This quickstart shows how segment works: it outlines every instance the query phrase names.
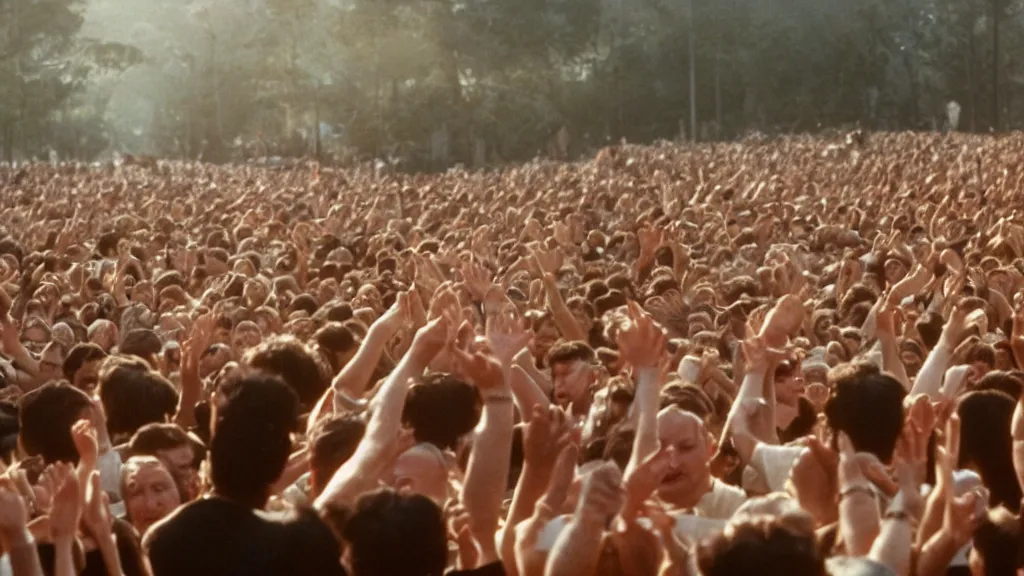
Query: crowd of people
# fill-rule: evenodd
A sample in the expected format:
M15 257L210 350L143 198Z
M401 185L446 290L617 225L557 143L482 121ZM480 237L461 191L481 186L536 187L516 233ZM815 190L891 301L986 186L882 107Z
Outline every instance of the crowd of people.
M498 170L421 175L384 174L371 167L336 170L311 164L281 169L158 161L102 166L38 164L0 168L0 575L268 575L439 576L446 574L529 576L612 575L1017 575L1024 559L1019 516L1024 476L1024 251L1022 135L856 134L765 139L704 146L615 146L579 163L537 162Z

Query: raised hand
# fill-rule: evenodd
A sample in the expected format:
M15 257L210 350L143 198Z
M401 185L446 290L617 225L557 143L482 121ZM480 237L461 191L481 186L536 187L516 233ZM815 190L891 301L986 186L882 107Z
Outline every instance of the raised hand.
M451 336L451 331L450 323L444 315L433 319L417 332L413 339L412 345L408 353L422 366L427 366L448 343Z
M472 257L469 261L463 262L461 270L464 282L467 288L475 301L482 302L486 297L493 284L492 278L489 272Z
M0 540L6 549L10 549L12 544L23 538L28 521L28 512L24 501L10 481L5 479L0 486Z
M566 446L572 443L572 422L568 414L556 406L551 406L545 409L540 406L533 406L532 417L523 432L523 444L524 460L528 465L537 467L544 470L549 470L554 467L558 456Z
M526 329L525 322L517 318L514 307L496 314L488 315L485 328L487 340L494 355L504 366L509 366L515 356L529 344L533 337L532 331Z
M73 441L80 458L80 465L87 470L95 470L99 457L99 446L96 430L91 421L87 419L83 419L76 422L72 427L71 432Z
M960 419L955 415L950 418L947 428L945 445L936 448L937 489L941 490L944 498L944 509L942 530L960 547L969 542L987 507L988 495L984 488L977 489L960 496L956 496L953 476L960 450Z
M492 390L503 391L507 386L502 362L484 350L468 351L454 346L451 350L462 371L480 390L483 395Z
M651 316L641 309L637 302L629 302L628 307L629 323L619 332L617 339L621 359L632 366L637 370L653 368L658 368L666 356L667 337L664 331L656 324Z
M564 254L559 250L554 250L548 251L538 248L532 251L532 256L540 274L545 277L556 275L562 267L564 263Z
M75 537L77 529L82 513L82 502L78 479L69 465L62 463L55 463L44 472L50 479L55 489L49 514L51 538L55 541L70 539Z

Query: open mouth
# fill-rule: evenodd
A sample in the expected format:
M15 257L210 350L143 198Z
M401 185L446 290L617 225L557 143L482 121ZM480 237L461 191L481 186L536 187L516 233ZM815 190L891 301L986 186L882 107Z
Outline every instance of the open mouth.
M668 472L663 478L661 483L664 486L670 485L675 483L682 479L683 475L681 472Z

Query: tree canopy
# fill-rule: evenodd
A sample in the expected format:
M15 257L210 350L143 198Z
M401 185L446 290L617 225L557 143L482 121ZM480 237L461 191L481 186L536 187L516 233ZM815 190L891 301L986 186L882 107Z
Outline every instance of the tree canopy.
M157 0L0 0L0 151L6 157L41 157L51 149L63 157L91 159L104 150L222 161L267 155L392 158L417 169L442 169L455 164L494 164L557 152L575 156L623 139L640 142L697 134L700 139L726 139L753 132L813 131L854 125L886 130L943 128L950 100L963 107L959 129L974 131L1013 129L1022 123L1021 3L1007 0L259 0L161 2Z

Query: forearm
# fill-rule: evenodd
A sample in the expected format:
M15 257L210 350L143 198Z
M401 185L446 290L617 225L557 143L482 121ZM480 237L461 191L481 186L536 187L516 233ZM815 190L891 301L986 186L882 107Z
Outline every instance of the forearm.
M178 401L174 422L184 429L188 429L196 424L195 415L195 406L199 401L202 394L202 384L199 371L199 361L183 366L181 373L181 391Z
M549 309L552 315L552 318L564 339L570 341L589 341L587 335L579 325L566 304L558 288L552 280L545 280L544 284Z
M387 341L390 337L381 326L375 324L369 330L355 355L334 379L331 386L336 390L335 401L335 412L344 409L338 405L338 391L344 391L351 397L361 397L382 355Z
M512 447L514 418L513 406L507 395L492 393L490 397L484 396L485 405L482 426L471 453L462 492L462 502L470 518L470 529L480 550L479 565L485 565L498 560L495 537L500 513L501 503L505 492L509 468L509 455Z
M307 448L303 448L291 455L285 468L280 477L274 486L274 493L279 494L300 479L303 474L309 472L309 460L310 454Z
M552 402L521 365L514 365L510 372L510 379L511 391L518 410L524 422L529 422L532 416L533 406L540 406L546 410Z
M532 353L527 350L525 350L515 357L514 365L519 367L527 374L546 397L553 390L553 385L549 374L538 369L534 361Z
M43 576L42 568L33 537L26 529L20 534L13 537L4 537L4 550L7 554L11 565L13 576Z
M890 519L884 522L879 534L871 548L869 558L891 569L894 574L908 574L910 566L913 539L912 528L906 520Z
M764 371L767 369L763 367L748 367L747 371L741 384L739 391L730 408L720 440L720 445L723 445L731 437L731 428L735 418L740 417L739 413L745 400L750 399L761 399L764 386Z
M941 576L945 574L950 563L955 557L960 548L944 531L940 531L932 536L922 548L917 563L916 576Z
M386 458L387 448L396 436L401 426L401 415L408 389L409 379L422 372L423 367L408 354L392 372L375 398L367 431L352 457L336 472L314 505L319 512L332 505L348 505L363 491L376 483Z
M105 565L108 576L123 576L123 572L117 547L114 535L109 532L97 540L97 545Z
M634 400L635 406L639 413L633 449L626 471L627 475L658 449L657 426L657 417L659 398L659 373L657 368L646 368L638 371L636 375L636 391Z
M76 576L76 572L73 559L73 547L74 539L71 537L61 537L54 541L55 554L54 571L54 576Z
M507 572L512 576L511 570L515 568L515 555L516 525L528 519L535 509L537 503L544 494L550 474L550 470L532 465L526 462L519 476L505 524L500 536L500 555Z
M883 363L883 370L897 379L908 392L912 387L904 365L900 357L898 344L895 335L888 331L882 331L877 334L881 347Z
M915 379L910 395L926 394L934 400L941 389L945 372L948 366L952 353L953 348L948 342L944 334L935 347L928 355Z

